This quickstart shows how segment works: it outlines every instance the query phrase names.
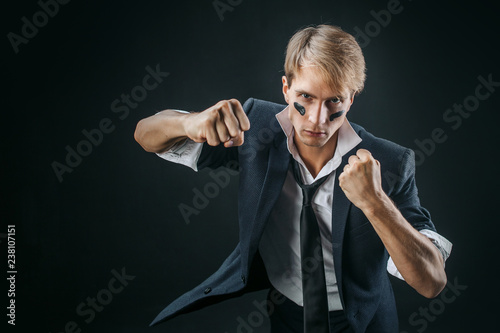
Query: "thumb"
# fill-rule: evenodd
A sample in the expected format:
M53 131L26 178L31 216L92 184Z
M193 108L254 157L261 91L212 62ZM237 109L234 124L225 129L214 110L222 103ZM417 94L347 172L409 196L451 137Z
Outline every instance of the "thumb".
M229 140L224 143L224 147L228 148L230 147L237 146L241 146L244 142L244 133L242 130L239 134L235 137L230 138Z

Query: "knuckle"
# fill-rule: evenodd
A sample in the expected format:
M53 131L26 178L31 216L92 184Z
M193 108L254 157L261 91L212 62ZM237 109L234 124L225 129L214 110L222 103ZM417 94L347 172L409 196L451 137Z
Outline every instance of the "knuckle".
M212 117L207 117L209 118L204 118L201 123L202 126L207 128L208 127L212 127L214 122L214 118Z
M236 129L233 129L229 131L232 138L233 137L239 137L241 133L242 132Z
M217 116L218 118L219 113L219 109L217 108L214 108L210 109L206 115L208 120L215 119Z
M227 107L229 103L229 101L227 100L222 100L220 101L216 104L215 111L219 112L219 110L223 110L222 109Z

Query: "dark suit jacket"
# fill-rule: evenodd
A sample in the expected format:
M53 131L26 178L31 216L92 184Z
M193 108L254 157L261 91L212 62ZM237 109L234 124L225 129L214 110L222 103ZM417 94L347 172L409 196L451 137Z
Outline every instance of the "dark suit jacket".
M258 251L259 241L271 211L283 186L291 156L287 149L285 135L274 116L286 106L250 98L244 104L244 109L250 119L251 129L245 133L245 142L241 147L225 148L221 145L217 147L204 146L198 162L198 168L216 168L220 166L238 164L240 171L240 178L238 198L239 242L235 249L216 272L202 283L167 306L156 318L151 325L223 300L267 287L269 283ZM334 265L341 299L346 316L355 332L398 332L398 321L394 298L387 271L388 254L381 240L364 214L347 199L336 179L333 200L332 237ZM413 151L372 135L361 127L350 123L363 141L345 156L338 170L342 170L349 156L361 148L368 149L381 165L383 189L395 203L403 215L417 230L426 229L435 230L428 212L420 206L414 175L415 168ZM341 172L336 172L337 179Z

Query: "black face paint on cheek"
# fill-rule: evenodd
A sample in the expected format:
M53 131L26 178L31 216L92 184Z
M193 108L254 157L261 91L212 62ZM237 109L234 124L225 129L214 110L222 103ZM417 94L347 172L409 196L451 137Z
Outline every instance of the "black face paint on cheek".
M337 118L341 116L345 113L345 110L340 110L342 111L339 111L331 115L330 116L330 121L332 121Z
M294 106L297 111L303 116L304 116L306 111L304 107L300 104L296 102L294 102Z

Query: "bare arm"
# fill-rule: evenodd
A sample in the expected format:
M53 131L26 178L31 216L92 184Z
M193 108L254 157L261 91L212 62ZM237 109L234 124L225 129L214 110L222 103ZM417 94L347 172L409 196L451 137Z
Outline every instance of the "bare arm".
M382 240L387 250L398 270L405 279L405 281L421 294L426 297L431 298L436 296L441 292L445 285L447 280L444 268L444 264L442 255L429 239L411 226L401 214L390 199L386 195L381 197L379 203L375 204L370 208L363 210L365 214Z
M141 120L137 124L134 136L135 140L148 152L159 153L166 151L176 143L186 138L187 137L185 132L183 123L190 114L181 113L171 110L166 110Z
M380 164L367 150L359 149L356 155L351 156L343 172L339 177L339 184L350 201L361 209L370 222L381 239L399 271L407 283L423 296L430 298L437 296L445 286L447 280L442 255L429 239L413 228L382 189L381 183Z
M201 112L187 113L182 113L171 110L166 110L147 118L141 120L137 125L134 135L135 139L146 151L151 152L160 153L165 151L172 147L175 143L189 138L196 142L206 142L212 146L216 146L223 142L225 147L237 146L243 144L244 138L244 132L250 128L250 123L239 101L233 99L226 101L221 101L215 105Z

